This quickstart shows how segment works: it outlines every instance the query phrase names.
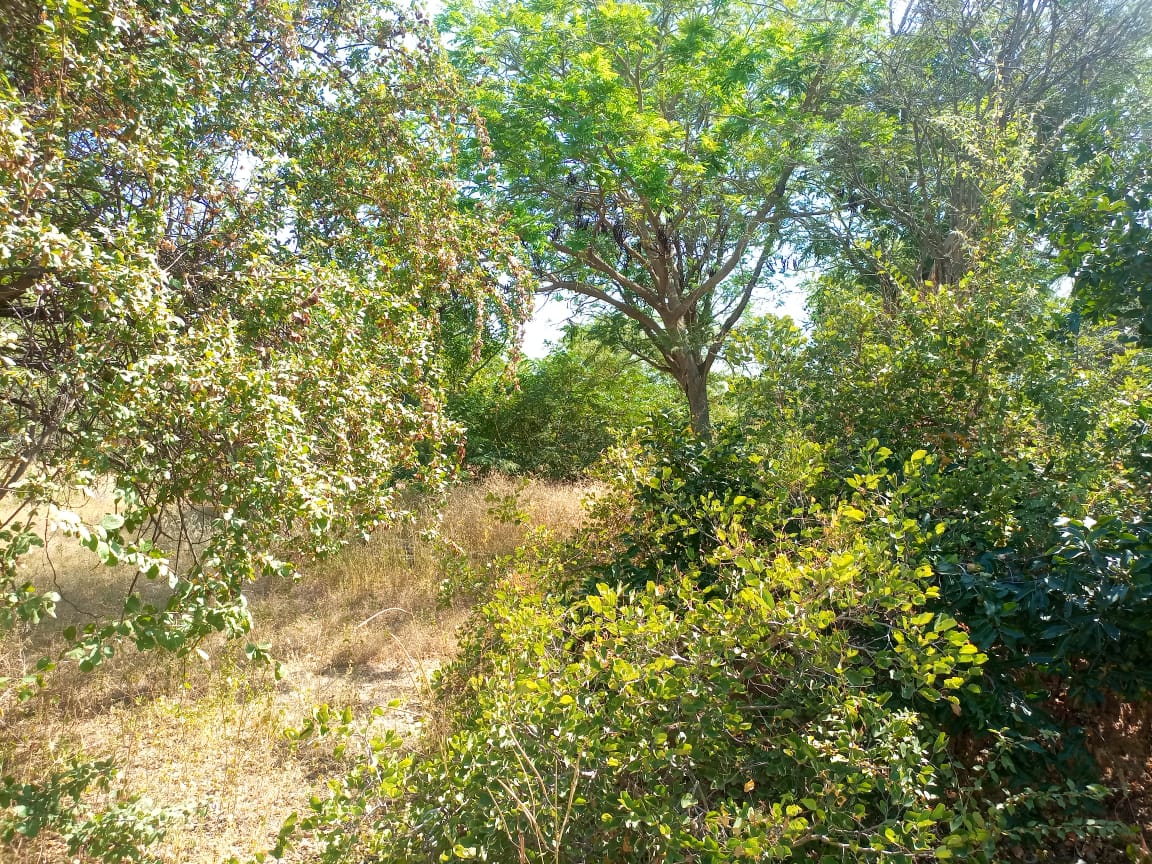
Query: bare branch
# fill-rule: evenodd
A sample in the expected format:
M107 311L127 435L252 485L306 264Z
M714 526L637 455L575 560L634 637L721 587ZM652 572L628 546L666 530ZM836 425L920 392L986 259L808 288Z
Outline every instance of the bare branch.
M766 244L762 250L756 265L736 307L723 324L709 347L703 366L705 376L709 373L726 337L743 315L750 301L769 255L771 244Z
M772 224L777 226L785 214L779 207L786 194L787 187L796 166L790 164L781 174L768 198L757 213L726 260L718 270L693 290L680 304L680 309L690 308L703 296L718 287L732 272L743 258L756 232L766 221L769 213L773 213Z
M583 295L606 303L637 322L658 347L663 355L665 352L664 344L668 341L668 335L662 326L654 319L636 307L590 284L577 280L567 280L551 275L546 277L549 290L564 290Z

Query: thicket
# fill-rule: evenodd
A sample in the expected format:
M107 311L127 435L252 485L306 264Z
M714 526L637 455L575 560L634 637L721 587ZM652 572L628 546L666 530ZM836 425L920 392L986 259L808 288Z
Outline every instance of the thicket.
M1105 151L1128 152L1132 140L1083 124L1057 161L1036 137L1054 115L1021 116L993 99L965 118L920 101L889 74L938 44L912 36L880 71L874 98L829 135L827 181L858 191L837 220L810 226L810 249L839 257L810 286L809 329L764 316L733 337L731 358L750 372L730 379L712 441L661 423L603 462L604 491L585 530L567 543L533 546L486 575L494 598L477 609L458 658L437 684L443 721L424 749L381 763L347 801L366 818L333 854L386 860L663 861L1053 860L1138 858L1140 837L1109 808L1109 797L1075 720L1075 709L1110 699L1146 699L1152 614L1152 476L1149 472L1152 359L1142 344L1135 294L1109 258L1089 259L1140 199L1078 198ZM1069 247L1066 216L1088 208L1107 217L1081 223L1081 239ZM322 802L306 827L327 835L332 802ZM918 160L932 155L934 175L908 182ZM909 160L895 164L864 145L882 143ZM961 78L948 83L968 94L989 82ZM1112 97L1084 91L1076 110ZM944 25L932 6L923 33ZM898 110L910 98L929 119ZM1071 297L1058 288L1063 274L1074 276ZM942 54L967 51L962 42L946 42Z
M54 535L88 552L92 567L123 568L122 604L118 614L85 618L63 632L63 648L10 659L15 675L0 680L0 710L51 691L53 673L66 665L88 670L120 651L155 650L188 657L213 632L242 639L253 624L244 592L256 578L289 576L301 557L330 554L369 531L402 520L416 495L443 489L453 472L460 430L443 412L443 323L470 317L474 342L488 327L514 327L524 299L500 220L478 207L459 208L454 156L469 107L425 19L384 4L176 2L165 0L16 0L0 9L0 629L35 630L61 599L52 585L30 579L30 560ZM159 831L159 816L127 800L103 811L86 795L107 787L115 766L83 763L30 783L0 779L0 839L55 830L73 854L111 862L139 856ZM253 639L246 648L252 659L267 659L266 646Z
M1055 860L1140 854L1133 828L1118 821L1064 707L1148 697L1152 635L1152 359L1148 349L1146 71L1150 28L1146 2L912 2L885 34L875 4L531 3L449 11L457 66L485 72L479 94L462 87L420 17L373 5L121 2L18 3L0 22L0 501L0 627L35 626L57 599L23 577L26 558L53 531L74 537L101 565L128 566L122 614L64 634L70 645L4 684L4 699L37 698L62 662L89 668L125 647L188 654L207 633L247 634L246 583L403 517L417 494L443 488L461 455L460 428L443 409L449 384L477 466L575 476L611 441L608 415L626 427L667 402L666 390L624 358L628 351L678 379L690 416L658 418L599 461L600 493L584 529L562 543L542 536L505 560L451 577L480 599L455 661L438 676L436 721L419 742L371 734L353 711L319 706L294 741L335 734L348 769L283 826L273 858L306 837L324 861L662 861ZM0 780L0 838L55 830L75 854L106 861L142 859L168 817L133 799L96 811L85 803L114 767L82 763L35 783ZM546 283L597 298L622 314L601 327L612 348L579 342L521 370L518 391L498 369L468 378L516 324L526 268ZM806 328L767 315L737 326L782 248L815 262ZM114 511L85 519L70 506L106 483ZM705 379L723 359L728 390L711 410ZM514 248L494 204L521 234Z
M457 659L436 684L442 723L416 751L353 769L360 784L318 805L302 827L332 840L331 860L655 861L1062 860L1083 854L1116 861L1140 855L1137 829L1116 818L1098 768L1068 707L1147 697L1152 610L1152 426L1152 357L1123 325L1085 323L1076 316L1077 301L1051 289L1061 265L1033 255L1007 232L991 232L972 252L976 264L954 285L906 279L894 267L883 291L858 274L830 273L812 286L808 332L781 318L760 317L736 341L741 360L760 372L730 379L714 441L703 441L671 419L657 424L604 459L596 475L605 485L585 529L564 544L540 542L476 578L495 596L476 610ZM333 813L349 819L332 835Z
M621 435L647 423L652 415L676 409L675 390L624 352L593 340L579 329L572 330L558 348L539 360L522 360L512 376L501 363L480 371L458 392L449 396L446 410L465 428L467 437L466 466L478 472L490 471L571 480L584 476Z
M525 549L489 578L493 598L476 609L458 657L436 683L443 723L416 752L399 755L399 741L376 741L373 761L354 767L355 785L342 787L297 826L332 841L328 860L726 861L731 860L1057 860L1082 852L1122 861L1139 841L1133 828L1114 818L1079 732L1048 713L1056 696L1144 695L1151 592L1145 517L1138 510L1101 524L1074 515L1041 525L1057 542L1037 550L985 546L985 514L956 509L968 479L944 453L916 449L902 457L873 440L858 447L816 442L796 432L763 440L734 429L705 444L671 425L648 433L609 462L590 523L574 540ZM1001 487L990 487L1012 509L1028 512L1030 498ZM1005 454L999 468L1011 477L1016 454ZM994 460L985 455L971 469L985 472Z

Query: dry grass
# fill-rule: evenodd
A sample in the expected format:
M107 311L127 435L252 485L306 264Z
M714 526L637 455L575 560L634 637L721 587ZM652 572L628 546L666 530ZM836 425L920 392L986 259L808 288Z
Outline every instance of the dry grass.
M172 864L215 863L234 855L242 858L267 847L287 813L304 808L331 766L320 755L291 749L282 734L320 703L366 707L401 699L403 706L382 721L406 733L415 730L422 711L423 681L455 650L454 634L467 610L438 608L436 601L443 568L439 553L409 525L351 549L335 560L304 567L298 583L270 582L254 586L249 598L256 623L255 641L270 642L286 674L277 682L267 668L246 664L239 646L216 641L204 646L207 659L180 660L158 654L123 653L90 674L62 667L45 693L23 706L7 705L0 719L0 749L4 771L29 780L64 766L69 756L111 759L122 768L112 794L145 794L159 805L187 807L189 815L172 827L158 854ZM509 552L532 524L563 533L579 522L585 489L541 483L520 487L511 480L496 478L454 491L443 515L442 532L477 562ZM9 634L0 645L1 674L13 674L57 642L62 627L118 612L131 574L91 566L84 551L53 541L35 581L62 594L58 620L32 633ZM47 864L67 860L58 840L45 835L0 852L0 858L18 864ZM488 515L493 500L518 491L519 508L530 516L526 525L505 525Z

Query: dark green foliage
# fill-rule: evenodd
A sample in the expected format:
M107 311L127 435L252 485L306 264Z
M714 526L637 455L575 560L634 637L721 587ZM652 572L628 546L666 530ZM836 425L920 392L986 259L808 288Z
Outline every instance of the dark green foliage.
M970 623L973 642L1000 657L991 667L1001 675L1024 668L1058 676L1079 695L1099 696L1109 691L1135 697L1152 687L1152 529L1143 519L1129 524L1111 515L1101 521L1060 519L1060 541L1042 556L1023 558L1010 549L988 551L978 561L941 563L945 601Z
M467 465L480 469L567 479L579 478L622 433L644 424L653 412L671 409L679 399L670 383L655 377L629 356L574 335L557 350L542 359L521 362L516 380L501 375L479 378L449 402L449 413L467 429Z

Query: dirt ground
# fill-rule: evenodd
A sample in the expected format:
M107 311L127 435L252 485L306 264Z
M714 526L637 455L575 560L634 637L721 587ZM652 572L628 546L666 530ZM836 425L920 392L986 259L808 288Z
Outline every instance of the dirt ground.
M256 625L252 640L270 643L283 673L278 681L269 668L248 662L240 645L211 640L189 658L125 651L88 674L63 665L41 695L21 705L0 697L0 770L25 782L66 767L72 758L110 759L120 768L107 800L142 794L159 806L183 809L153 853L169 864L216 864L233 856L242 860L268 848L289 813L306 810L309 797L322 791L336 767L325 747L293 747L284 732L300 725L316 705L347 706L366 718L374 706L394 705L372 722L409 737L419 731L428 711L427 688L431 675L455 652L455 632L468 610L438 605L443 555L408 529L386 533L325 563L301 566L301 579L253 585L248 595ZM531 525L566 532L579 522L585 488L535 483L522 488L507 479L496 478L455 491L444 514L442 532L477 563L512 550ZM63 628L119 608L131 574L91 565L84 551L56 539L49 544L36 581L61 593L57 619L33 630L9 634L0 645L0 675L19 674L58 639ZM16 838L6 850L0 842L0 860L12 864L62 864L70 859L60 839L44 833L33 839ZM508 524L490 512L497 502L516 493L526 524Z

